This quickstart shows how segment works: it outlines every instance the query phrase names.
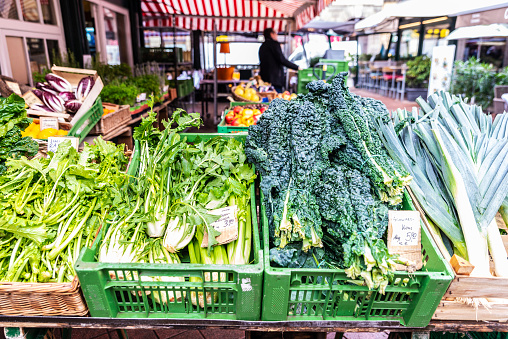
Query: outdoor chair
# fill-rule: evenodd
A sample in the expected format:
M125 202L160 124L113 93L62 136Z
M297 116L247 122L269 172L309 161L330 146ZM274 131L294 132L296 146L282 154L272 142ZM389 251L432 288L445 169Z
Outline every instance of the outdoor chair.
M363 67L362 66L359 70L358 79L359 79L358 83L358 87L363 88L367 88L369 77L369 71L367 68Z
M405 95L406 77L406 72L407 68L404 66L401 70L401 75L396 76L395 80L396 84L395 97L396 100L404 100Z
M376 91L379 89L380 81L382 78L382 72L377 71L379 68L375 66L372 64L373 65L369 65L370 70L369 77L369 89Z
M392 86L393 88L393 80L395 76L394 73L395 73L393 68L387 66L382 68L382 75L380 81L380 85L379 90L380 94L389 96L388 95L388 94L390 90Z

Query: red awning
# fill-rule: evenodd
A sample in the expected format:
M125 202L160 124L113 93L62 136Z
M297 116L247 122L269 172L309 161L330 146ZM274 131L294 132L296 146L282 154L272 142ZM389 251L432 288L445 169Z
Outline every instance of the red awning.
M302 27L311 20L327 5L334 0L292 0L270 1L240 0L142 0L141 4L144 20L144 27L172 27L172 15L176 13L175 22L177 27L192 30L212 31L214 22L217 24L217 30L221 32L260 32L269 27L273 27L277 31L285 31L290 23L294 21L297 30Z

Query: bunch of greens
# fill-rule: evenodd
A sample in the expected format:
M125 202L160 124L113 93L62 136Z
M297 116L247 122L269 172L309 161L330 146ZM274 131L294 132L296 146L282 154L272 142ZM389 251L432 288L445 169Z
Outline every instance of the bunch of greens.
M118 196L119 188L124 184L126 177L123 171L127 160L123 154L122 148L99 138L95 140L95 145L85 145L83 152L79 153L67 142L62 143L55 154L50 153L50 157L28 160L24 157L7 161L8 170L0 178L0 213L3 217L0 221L0 242L2 246L0 254L0 281L39 282L59 282L72 281L75 275L73 266L82 248L91 244L99 228Z
M18 158L22 156L30 157L38 153L38 143L30 137L23 137L21 132L27 128L31 123L31 119L27 118L25 107L25 101L15 93L7 98L0 98L0 174L4 173L7 168L5 163L8 158Z
M122 63L118 65L110 65L106 63L101 62L97 56L92 59L92 69L96 70L98 75L100 76L103 81L105 85L107 85L113 82L123 82L129 79L133 76L132 68L126 63Z
M493 66L493 65L481 62L475 58L471 58L466 61L456 61L454 67L454 73L452 85L452 90L453 94L461 95L472 100L474 97L474 102L486 109L491 105L494 97L494 93L493 89L495 85L507 84L503 80L505 79L503 71L498 77Z
M407 65L408 67L406 75L407 86L411 88L427 88L430 74L431 63L431 59L427 56L423 55L407 61Z
M508 114L497 115L494 121L477 106L465 104L460 98L442 92L429 96L428 103L421 99L416 100L421 108L420 112L415 108L412 112L398 111L392 120L388 118L388 113L378 120L379 128L385 144L393 156L401 161L414 177L411 188L431 220L453 244L453 251L471 262L476 267L471 275L482 276L490 276L489 263L489 251L494 261L496 276L508 277L508 265L507 256L495 220L495 215L499 208L504 215L506 202L502 208L508 187L508 164L505 160L508 153L508 135L506 131L508 120Z
M116 205L118 209L107 218L108 227L107 232L100 246L99 262L138 262L179 263L178 253L185 249L189 252L190 262L200 264L248 264L250 256L252 237L249 190L255 176L252 166L247 164L242 143L233 138L227 139L216 137L206 141L199 138L190 143L178 133L189 127L202 125L198 114L188 114L180 108L173 113L171 121L164 121L165 130L161 132L153 127L157 116L152 112L135 130L134 136L136 144L134 157L139 157L139 165L128 170L133 177ZM225 245L218 245L216 238L220 233L211 225L220 217L209 212L213 210L234 205L238 206L238 239ZM201 304L204 296L194 297L192 302ZM208 245L202 249L204 236ZM157 297L156 302L166 302Z
M153 95L158 98L161 93L161 88L159 76L155 74L144 74L146 75L141 75L134 78L133 82L138 89L140 93L145 93L148 95Z
M328 84L318 81L308 84L309 93L290 101L274 100L257 125L250 127L246 145L246 154L249 161L256 165L262 177L261 188L269 222L271 243L276 246L270 250L270 260L281 266L326 266L318 261L323 259L327 266L345 268L348 276L354 279L361 276L370 288L379 288L383 291L392 275L393 261L382 238L385 233L388 221L388 207L397 208L402 200L403 188L412 179L404 168L390 158L373 125L374 112L383 104L374 100L364 100L349 93L342 74Z
M124 82L114 81L104 86L101 92L101 97L103 102L113 103L120 105L127 105L134 106L136 102L137 95L140 93L135 85L131 85Z

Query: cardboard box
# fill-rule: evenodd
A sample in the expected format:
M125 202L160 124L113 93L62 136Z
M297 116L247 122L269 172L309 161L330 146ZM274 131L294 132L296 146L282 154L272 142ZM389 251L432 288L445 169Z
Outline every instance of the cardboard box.
M56 66L54 65L51 69L53 73L62 77L66 79L73 86L74 90L78 85L81 79L88 76L92 76L95 82L93 87L83 102L81 107L72 118L70 122L72 126L91 108L100 94L104 86L102 81L95 70L81 69L65 67Z

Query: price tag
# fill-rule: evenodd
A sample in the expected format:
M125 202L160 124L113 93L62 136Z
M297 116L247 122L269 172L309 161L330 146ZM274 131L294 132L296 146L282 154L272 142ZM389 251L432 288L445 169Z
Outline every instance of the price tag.
M6 81L5 82L12 91L16 94L20 96L22 96L22 94L18 83L14 82Z
M27 91L22 97L25 101L26 105L29 107L36 103L40 104L44 104L43 103L32 91Z
M68 140L72 141L71 142L71 145L77 150L78 150L79 142L79 138L75 137L71 137L64 136L60 137L49 137L48 140L48 152L55 152L58 150L58 146L62 143Z
M403 265L397 265L397 270L409 270L420 269L422 266L421 241L421 219L419 211L389 211L389 217L387 245L390 254L399 254L401 259L403 259L413 263L410 267Z
M147 94L145 93L141 93L137 96L136 100L137 102L141 102L146 100Z
M59 128L58 118L54 117L40 117L40 130L51 128L58 130Z
M221 216L218 220L211 224L214 229L222 233L215 239L222 245L231 242L238 239L238 208L236 204L231 206L209 211L208 213L214 215ZM206 229L205 230L203 240L201 247L208 247L208 235Z
M419 245L420 237L420 213L417 211L389 211L389 222L392 231L391 240L392 245L397 246L414 246Z

